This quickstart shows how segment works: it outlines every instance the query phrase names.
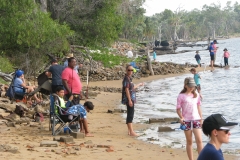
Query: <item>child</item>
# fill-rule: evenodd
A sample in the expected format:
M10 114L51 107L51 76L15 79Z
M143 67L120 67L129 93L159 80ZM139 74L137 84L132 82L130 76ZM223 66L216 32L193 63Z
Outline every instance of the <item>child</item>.
M65 110L69 113L75 115L80 115L79 123L80 125L81 132L84 132L86 137L93 137L93 135L91 135L88 129L87 116L87 112L94 109L94 105L90 101L86 101L83 106L80 104L69 107L71 103L72 98L73 100L73 96L72 94L69 98L69 100L65 105L64 99L63 101L64 91L63 87L59 86L56 89L56 93L58 96L60 103L59 105Z
M228 59L230 55L230 54L226 48L222 51L224 51L223 58L224 56L224 63L226 67L228 64Z
M192 77L186 77L184 81L184 87L183 89L178 96L177 101L176 111L180 119L180 123L185 125L186 127L184 131L186 139L186 149L188 157L189 160L193 160L193 152L192 145L193 141L192 139L192 135L194 135L197 146L198 155L200 153L203 147L202 144L202 131L201 127L203 122L202 117L201 106L200 108L201 102L199 96L195 93L195 89L196 85Z
M199 74L197 73L195 68L193 68L189 71L193 74L194 74L194 80L196 84L196 88L199 94L201 99L202 99L201 91L200 80L201 78Z
M156 61L156 51L154 49L153 56L153 60Z
M196 51L196 53L195 58L198 64L198 67L201 67L201 63L200 62L201 58L199 54L199 51Z

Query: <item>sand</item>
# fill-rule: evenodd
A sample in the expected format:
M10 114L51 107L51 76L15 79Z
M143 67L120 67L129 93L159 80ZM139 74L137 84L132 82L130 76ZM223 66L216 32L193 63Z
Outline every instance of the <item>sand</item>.
M54 140L48 128L48 119L46 119L42 125L31 121L31 126L26 124L16 125L16 127L7 127L0 123L0 145L7 144L13 147L18 147L18 153L4 152L0 152L0 160L15 160L15 159L32 160L73 159L80 159L93 160L91 159L104 160L110 159L113 160L140 160L145 159L160 160L184 160L188 159L185 149L174 149L165 147L161 148L160 146L141 141L127 135L127 127L121 113L107 113L108 110L114 110L120 104L121 94L119 93L111 93L103 92L94 99L89 99L94 103L95 107L92 113L88 113L88 119L90 132L95 136L93 137L86 137L83 139L74 139L74 144L68 143L66 144L62 143L57 147L40 147L40 142L44 140ZM88 86L104 86L121 87L121 80L117 81L90 82ZM168 75L164 76L160 75L161 76L152 76L138 80L133 80L134 83L146 82L178 75ZM144 129L148 128L150 124L133 124L135 130ZM225 155L223 156L228 160L234 160L238 158L234 155ZM96 146L98 145L105 145L112 146L109 148L101 148ZM194 150L194 159L197 159L197 152ZM64 135L56 136L57 138ZM186 73L189 73L187 68ZM86 83L82 84L86 86Z

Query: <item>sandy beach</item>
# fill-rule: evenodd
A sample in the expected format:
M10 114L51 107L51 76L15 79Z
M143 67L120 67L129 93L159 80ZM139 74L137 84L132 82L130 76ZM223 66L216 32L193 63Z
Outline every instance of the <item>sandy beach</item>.
M160 146L141 141L127 135L127 127L125 123L125 119L122 118L121 113L107 113L108 110L114 110L120 103L121 97L121 93L115 93L103 92L94 99L88 99L93 102L95 106L94 110L90 113L88 115L89 128L94 137L86 137L83 139L74 139L74 143L59 143L59 147L40 147L40 142L44 140L54 140L48 128L48 120L47 117L42 125L33 122L29 125L26 124L16 125L16 127L8 127L0 123L0 145L6 144L12 147L17 147L18 149L17 153L7 152L0 152L0 160L13 160L17 159L30 160L35 160L42 159L40 160L63 159L84 159L91 160L95 159L104 160L110 159L111 160L139 160L146 159L159 160L157 159L166 160L187 160L187 155L185 149L174 149L165 147L161 148ZM122 80L112 81L90 82L88 86L102 86L121 87ZM164 75L152 76L138 80L133 79L133 83L146 82L179 75L175 74L173 75ZM135 130L145 129L149 127L149 124L133 124ZM225 160L238 160L237 156L224 154ZM108 148L98 147L97 145L107 145L112 147ZM194 158L197 159L197 152L194 150ZM0 113L0 114L7 115L7 113ZM185 73L189 73L188 68ZM86 87L86 82L82 84ZM197 70L200 71L204 69L202 68ZM60 137L64 135L60 135L55 137Z

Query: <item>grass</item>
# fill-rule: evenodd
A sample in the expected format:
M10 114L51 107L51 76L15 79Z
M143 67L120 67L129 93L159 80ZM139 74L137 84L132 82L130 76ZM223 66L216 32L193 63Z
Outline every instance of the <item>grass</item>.
M8 59L2 56L0 56L0 71L5 73L9 73L14 71L13 66Z

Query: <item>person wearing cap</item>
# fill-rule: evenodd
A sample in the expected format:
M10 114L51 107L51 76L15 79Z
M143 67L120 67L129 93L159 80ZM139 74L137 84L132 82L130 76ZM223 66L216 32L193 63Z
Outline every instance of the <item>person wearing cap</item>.
M195 58L198 64L198 67L201 67L201 61L200 63L201 59L201 58L199 54L199 51L196 51L196 53Z
M64 66L58 64L57 60L56 59L52 59L51 62L51 66L45 74L49 77L52 76L52 93L55 93L56 92L56 88L59 86L63 87L61 76L62 73L64 69Z
M211 42L209 47L210 57L210 61L211 71L215 70L214 69L214 65L213 67L214 63L214 54L215 56L213 45L215 43Z
M66 57L66 59L64 63L64 66L65 68L68 67L68 59L72 57L73 57L75 56L71 53L69 53ZM82 65L82 64L78 65L75 65L74 69L76 72L77 73L78 73L78 69L83 66Z
M224 56L224 65L227 66L228 64L228 59L230 55L230 54L226 48L222 51L224 51L223 58Z
M214 40L213 42L214 56L213 64L215 64L216 56L217 50L218 48L216 44L217 44L217 40Z
M34 91L34 87L32 86L30 86L26 85L26 82L24 76L24 72L21 70L17 70L16 73L16 78L14 80L14 86L13 88L15 93L19 95L24 95L25 93L29 93ZM36 94L33 95L34 99L38 102L36 103L40 103L41 101L41 100L37 98Z
M72 94L73 96L72 105L76 105L80 103L80 100L82 96L81 93L82 87L82 83L81 83L79 75L74 71L74 67L76 66L76 59L74 57L70 57L68 60L68 67L64 69L61 76L63 85L65 89L65 97L67 101Z
M237 125L238 125L238 123L232 122L228 122L224 116L220 114L212 114L212 115L206 118L203 123L202 128L204 134L210 138L210 140L201 151L197 160L224 160L223 154L221 149L221 145L224 143L228 143L229 142L229 138L231 134L230 131L230 129Z
M189 71L195 76L193 77L196 84L196 88L199 94L201 99L202 99L201 90L200 80L201 78L199 74L197 72L195 68L193 68Z
M183 89L178 96L177 101L176 111L180 119L179 122L180 120L181 125L185 125L184 134L185 132L186 142L186 149L189 160L193 160L193 152L192 145L193 141L192 139L192 135L194 135L197 146L197 150L199 154L203 148L202 143L202 133L201 135L202 118L201 103L199 95L195 92L195 89L196 85L194 79L191 77L186 77L184 81L184 85Z

